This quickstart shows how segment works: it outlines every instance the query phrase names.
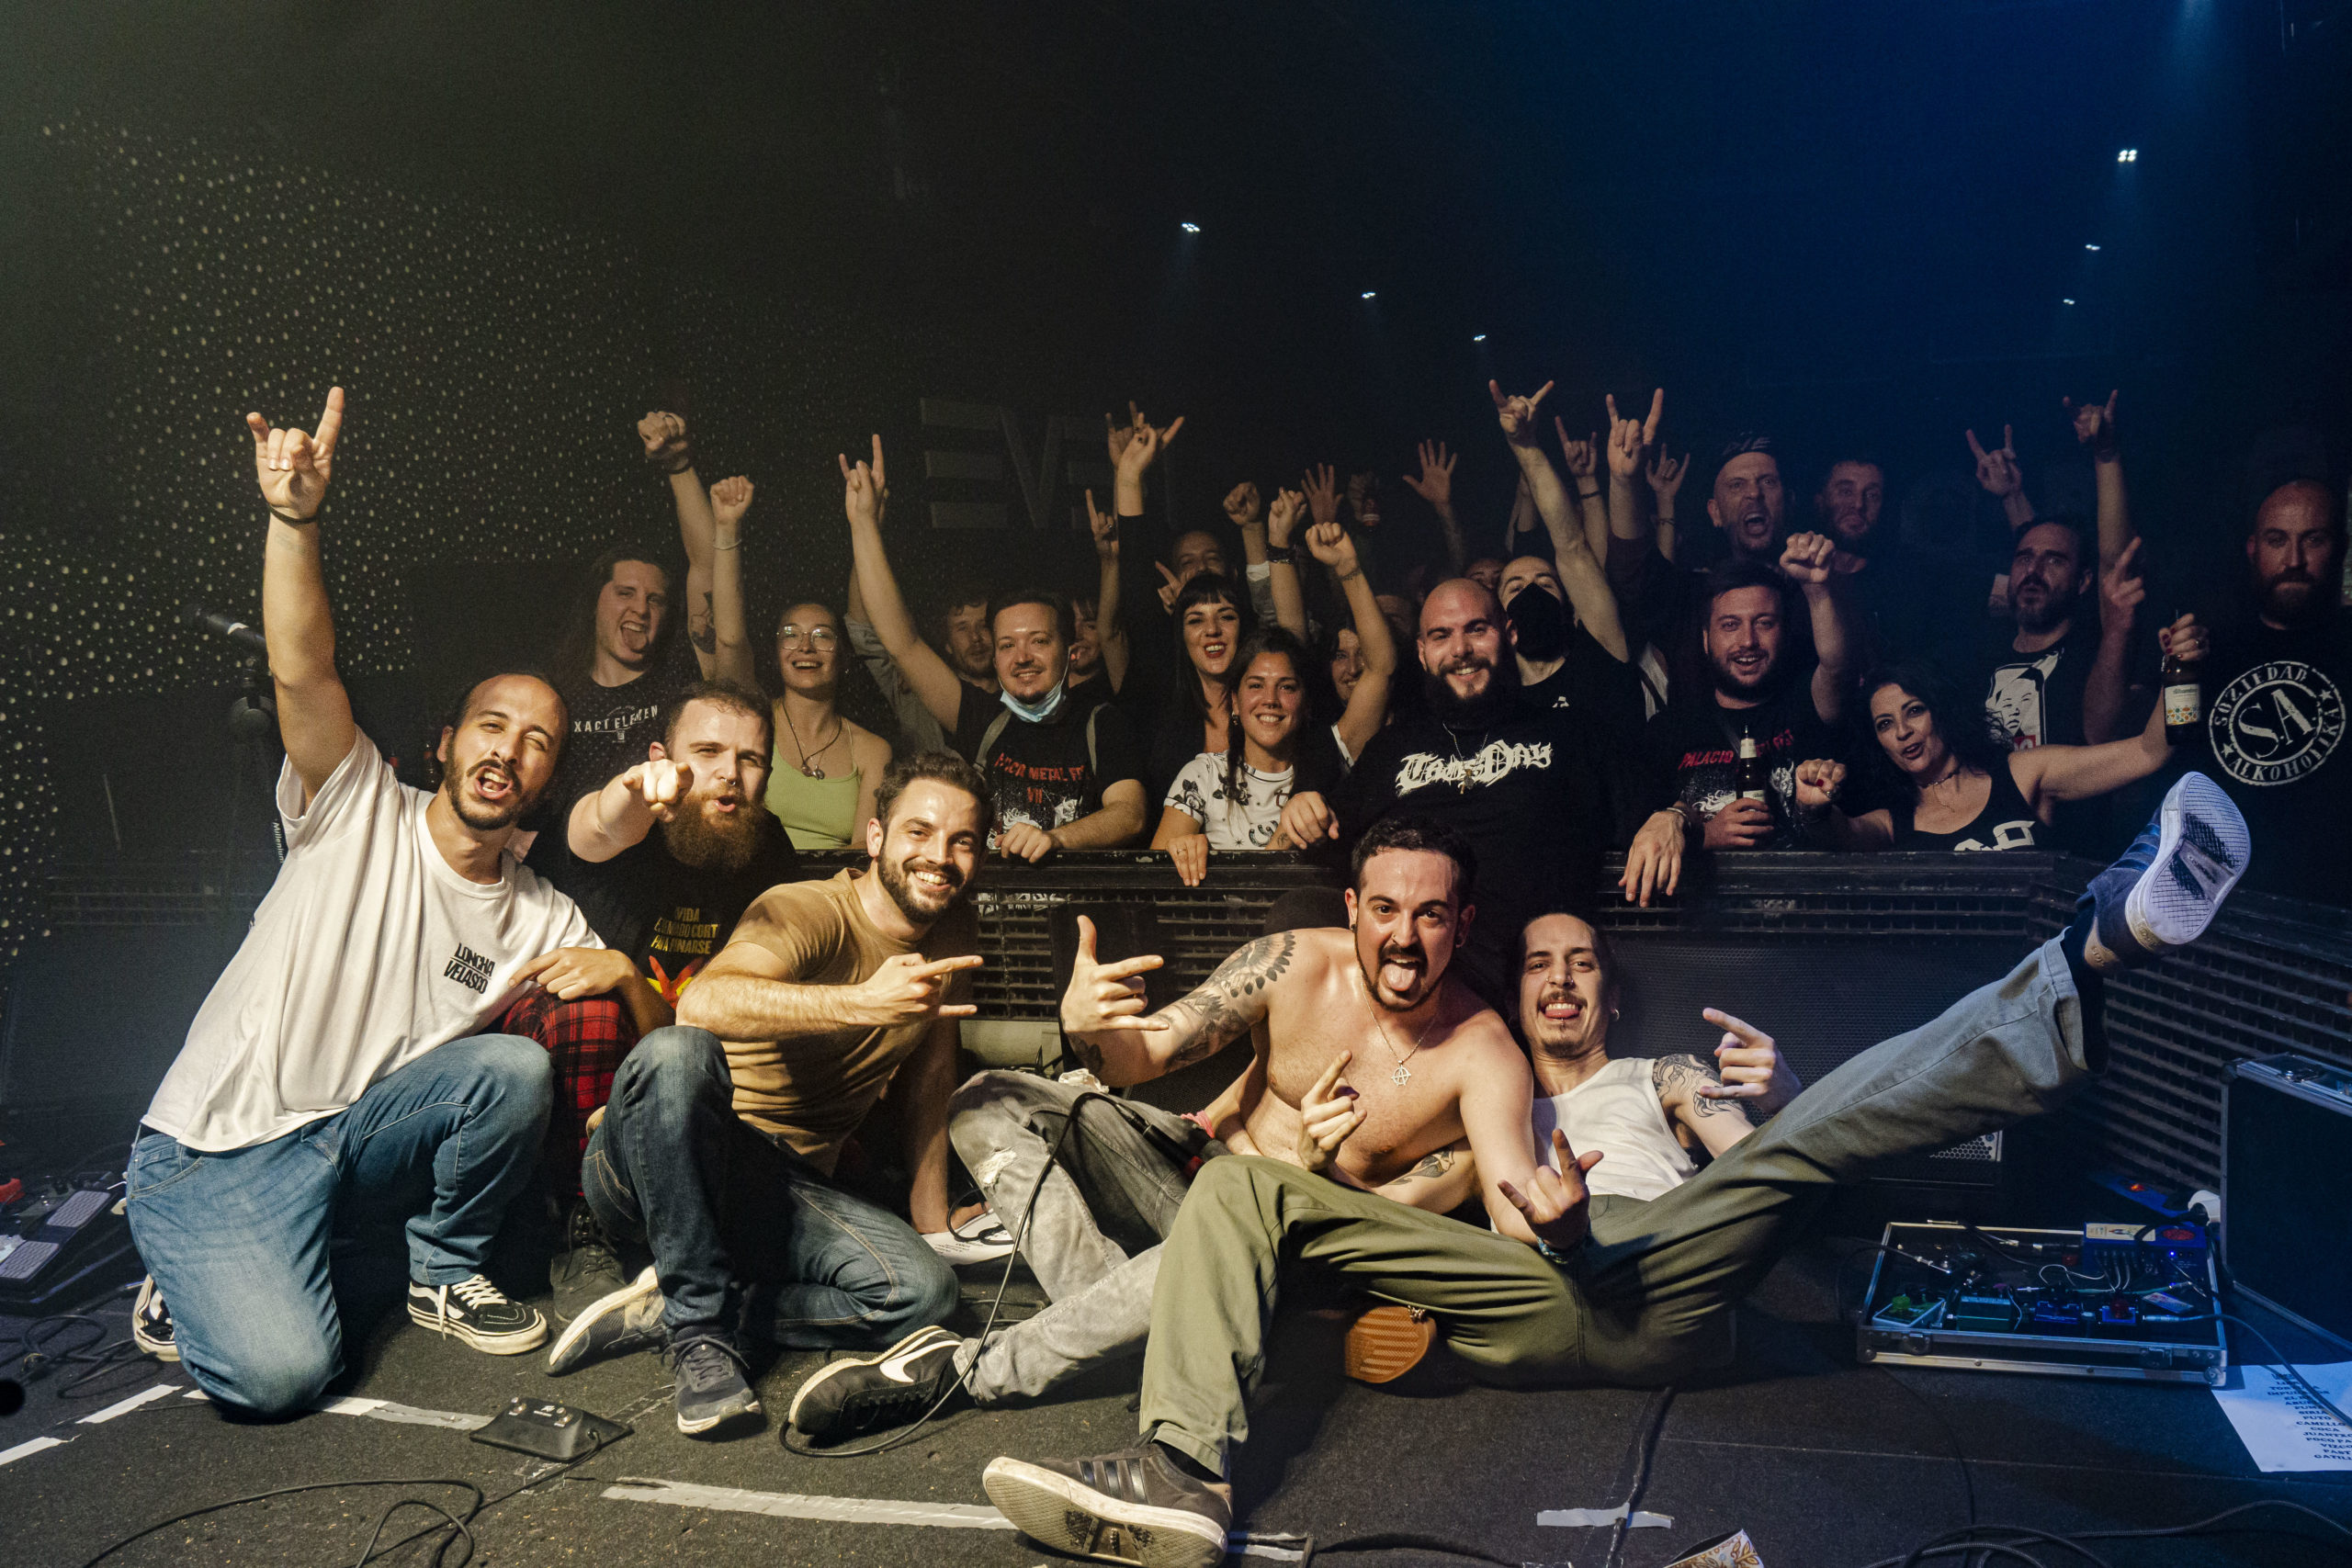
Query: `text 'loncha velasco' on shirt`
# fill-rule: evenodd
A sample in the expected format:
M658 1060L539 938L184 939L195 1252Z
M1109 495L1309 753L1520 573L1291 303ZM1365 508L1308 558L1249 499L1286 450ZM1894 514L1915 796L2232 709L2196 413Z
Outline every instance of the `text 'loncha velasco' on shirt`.
M461 942L444 971L444 977L456 980L478 993L485 993L494 967L493 962Z
M1409 753L1399 765L1394 788L1399 797L1431 784L1442 784L1464 787L1494 784L1520 769L1547 770L1553 761L1553 745L1549 742L1520 743L1496 739L1469 757L1442 756L1430 752Z

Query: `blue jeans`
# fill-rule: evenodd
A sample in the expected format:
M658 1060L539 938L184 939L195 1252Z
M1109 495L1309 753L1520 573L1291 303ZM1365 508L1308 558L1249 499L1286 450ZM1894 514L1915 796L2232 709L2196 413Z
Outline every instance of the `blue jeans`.
M719 1040L705 1030L674 1025L646 1035L619 1066L605 1118L591 1138L582 1170L583 1196L608 1233L650 1247L665 1301L662 1323L672 1337L706 1332L731 1335L739 1322L763 1325L775 1344L787 1348L835 1348L886 1344L948 1316L959 1298L955 1272L903 1218L842 1190L785 1145L751 1126L733 1111L733 1083Z
M439 1287L481 1273L508 1202L527 1190L550 1107L551 1077L547 1052L527 1039L485 1034L447 1043L372 1085L353 1106L268 1142L219 1154L190 1150L167 1134L145 1131L135 1143L128 1174L129 1216L136 1247L171 1309L182 1361L198 1385L221 1404L268 1416L306 1409L344 1369L342 1315L383 1304L410 1280Z

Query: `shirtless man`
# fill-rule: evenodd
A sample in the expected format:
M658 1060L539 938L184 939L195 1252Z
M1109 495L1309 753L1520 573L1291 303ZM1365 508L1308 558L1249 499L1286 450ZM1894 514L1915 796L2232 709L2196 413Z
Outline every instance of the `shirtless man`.
M1270 1055L1262 1029L1248 1065L1207 1109L1189 1116L1022 1071L981 1072L956 1093L949 1135L985 1198L1023 1237L1022 1251L1053 1304L981 1340L927 1326L877 1355L829 1361L796 1393L788 1421L805 1435L828 1438L910 1419L959 1393L982 1407L1042 1396L1107 1360L1140 1356L1148 1333L1160 1247L1202 1163L1229 1153L1265 1156L1319 1169L1360 1120L1343 1052L1317 1064L1305 1048L1283 1058L1279 1076L1299 1105L1268 1091ZM1266 987L1297 998L1297 1017L1342 1007L1358 1034L1376 1011L1340 930L1276 931L1240 950L1128 1051L1096 1043L1131 1033L1123 1021L1142 1010L1140 976L1162 964L1157 955L1102 963L1091 921L1080 918L1080 949L1063 1006L1064 1032L1083 1063L1110 1085L1124 1088L1200 1060L1241 1035L1225 1015ZM1452 947L1408 925L1370 948L1419 972L1409 1020L1386 1025L1399 1045L1422 1039L1401 1085L1384 1076L1363 1101L1399 1127L1419 1100L1434 1104L1467 1056L1508 1042L1498 1021L1446 975ZM1401 1203L1442 1213L1466 1199L1467 1143L1438 1125L1374 1170L1349 1161L1334 1177ZM1402 818L1378 826L1360 848L1356 892L1363 931L1411 889L1396 880L1412 862L1431 861L1441 892L1456 875L1447 852L1418 847L1440 830ZM1350 1374L1379 1382L1410 1367L1433 1336L1429 1325L1393 1307L1361 1318L1347 1345ZM1309 994L1299 976L1305 964L1319 966L1321 991ZM1467 1029L1469 1043L1438 1052L1436 1047ZM1300 1105L1309 1109L1312 1137L1301 1137Z
M1831 1184L1857 1179L1880 1161L1945 1146L2054 1108L2104 1067L2103 978L2199 939L2249 863L2251 835L2227 795L2201 773L2178 781L2137 840L2088 886L2067 930L1928 1023L1857 1055L1716 1156L1705 1170L1645 1202L1595 1206L1584 1182L1600 1151L1577 1152L1555 1126L1548 1168L1534 1166L1530 1076L1473 1048L1442 1068L1426 1045L1408 1055L1406 1089L1453 1090L1449 1113L1468 1134L1493 1232L1364 1195L1280 1161L1242 1157L1210 1162L1196 1178L1168 1242L1146 1360L1136 1447L1071 1462L995 1459L982 1476L989 1498L1019 1529L1054 1549L1148 1568L1208 1568L1223 1559L1233 1517L1227 1456L1248 1435L1248 1407L1274 1307L1298 1283L1340 1284L1432 1314L1453 1353L1484 1379L1505 1385L1668 1382L1723 1361L1728 1306L1769 1269L1789 1228ZM1136 1050L1156 1032L1197 1036L1200 1018L1270 1021L1270 1083L1276 1095L1313 1070L1313 1056L1284 1045L1362 1030L1303 935L1286 972L1095 1037L1097 1048ZM1394 1097L1337 1111L1304 1089L1287 1123L1340 1174L1380 1174L1422 1138ZM1569 1024L1601 992L1545 985L1536 994L1548 1023ZM1378 995L1425 991L1374 940ZM1400 903L1415 919L1448 919L1453 899L1417 893ZM1370 1158L1321 1134L1369 1134ZM1436 1047L1441 1056L1475 1032L1476 1017Z

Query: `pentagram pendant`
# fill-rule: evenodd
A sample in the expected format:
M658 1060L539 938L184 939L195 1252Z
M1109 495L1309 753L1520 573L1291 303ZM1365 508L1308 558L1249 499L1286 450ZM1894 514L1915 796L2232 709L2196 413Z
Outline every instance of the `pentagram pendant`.
M1408 1082L1411 1075L1408 1067L1400 1063L1393 1068L1390 1077L1393 1083L1401 1086Z

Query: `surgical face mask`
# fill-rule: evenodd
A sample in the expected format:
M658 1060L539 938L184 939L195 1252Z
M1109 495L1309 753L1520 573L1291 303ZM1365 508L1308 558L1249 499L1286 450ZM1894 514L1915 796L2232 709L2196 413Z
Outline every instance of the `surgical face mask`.
M1030 723L1042 723L1051 717L1060 705L1066 693L1067 683L1065 680L1056 683L1047 693L1033 703L1024 703L1007 690L1000 691L1000 697L1004 706L1015 716Z
M1532 582L1521 590L1506 608L1506 615L1516 636L1516 653L1533 661L1545 661L1563 657L1567 642L1569 624L1566 607L1544 588Z

